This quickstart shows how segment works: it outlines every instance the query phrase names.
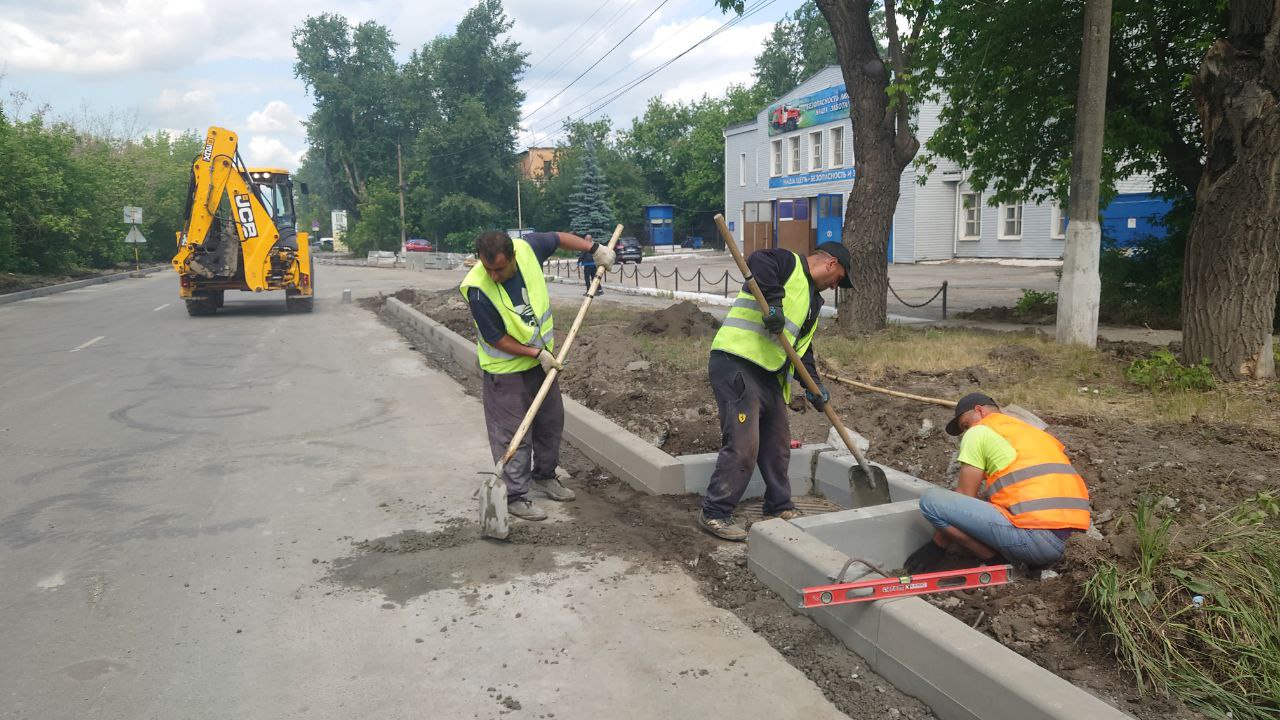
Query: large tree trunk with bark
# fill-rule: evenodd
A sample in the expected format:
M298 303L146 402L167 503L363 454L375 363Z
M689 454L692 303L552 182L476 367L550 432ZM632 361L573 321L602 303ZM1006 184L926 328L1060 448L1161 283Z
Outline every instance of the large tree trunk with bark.
M900 194L900 178L904 168L914 157L920 145L909 127L910 106L901 94L893 105L888 90L891 75L871 30L870 15L875 3L865 0L817 0L817 5L829 24L850 100L855 168L855 179L845 211L843 241L852 256L852 290L842 291L838 323L845 331L868 332L883 328L886 322L887 268L888 243L893 217ZM885 5L891 56L895 67L901 72L904 50L899 46L894 3L890 0Z
M1216 42L1209 50L1193 85L1205 134L1207 157L1196 196L1196 212L1187 241L1182 299L1185 362L1209 360L1216 375L1225 379L1274 377L1271 334L1277 290L1280 286L1280 0L1231 0L1229 36Z

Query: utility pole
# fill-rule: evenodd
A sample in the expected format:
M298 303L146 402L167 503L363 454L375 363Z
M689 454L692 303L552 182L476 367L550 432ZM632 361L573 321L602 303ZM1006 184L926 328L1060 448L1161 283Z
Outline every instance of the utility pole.
M399 200L401 239L401 252L405 251L407 240L405 221L405 210L404 195L405 187L403 175L403 169L401 149L401 144L397 142L398 187L399 191Z
M518 231L523 237L522 207L521 198L520 171L518 171L516 181L517 209L517 221Z
M1067 228L1063 267L1058 296L1056 328L1057 343L1096 347L1100 291L1099 264L1100 255L1099 192L1103 139L1105 128L1105 104L1108 69L1112 0L1086 0L1075 131L1070 178Z

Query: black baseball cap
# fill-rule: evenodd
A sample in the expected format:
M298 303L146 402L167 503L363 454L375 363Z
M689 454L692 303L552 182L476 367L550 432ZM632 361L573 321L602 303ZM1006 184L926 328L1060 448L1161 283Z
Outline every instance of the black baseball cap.
M842 243L834 242L828 242L817 245L816 250L823 252L837 259L845 271L845 277L837 284L843 288L852 288L851 275L851 257L847 249Z
M958 425L958 421L959 417L979 405L999 407L997 403L986 394L975 392L966 395L957 402L953 419L946 426L946 432L953 436L960 436L962 432Z

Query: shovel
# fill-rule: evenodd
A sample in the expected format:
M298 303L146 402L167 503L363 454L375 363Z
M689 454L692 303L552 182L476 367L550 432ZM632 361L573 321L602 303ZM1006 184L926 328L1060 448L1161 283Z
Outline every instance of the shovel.
M828 373L827 377L845 385L872 392L953 408L957 405L956 401L917 395L883 388L841 377ZM1009 405L1001 406L1000 412L1017 418L1043 431L1048 427L1047 423L1030 411L1018 405Z
M508 496L503 473L505 465L515 453L527 433L559 371L553 368L547 374L539 390L506 450L497 462L493 474L486 477L476 494L479 499L479 518L483 536L506 540L509 534L509 519L507 503ZM595 296L605 273L598 273L593 280L556 359L563 364L592 300ZM623 229L620 223L615 229L607 247L613 249Z
M883 469L869 464L834 411L832 403L826 402L823 411L857 462L857 467L850 469L850 489L855 507L887 503L891 501L887 479ZM762 314L768 315L768 305L748 267L722 215L718 214L714 218L725 245L730 251L746 281L746 286L758 303ZM776 337L787 355L798 377L809 392L821 396L821 391L791 344L780 331Z

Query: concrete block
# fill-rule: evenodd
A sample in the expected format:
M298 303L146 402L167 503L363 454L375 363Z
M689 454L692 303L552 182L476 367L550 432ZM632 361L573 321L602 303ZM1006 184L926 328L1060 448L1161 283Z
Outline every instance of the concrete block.
M909 553L930 539L935 529L919 513L918 501L910 500L805 517L793 521L797 527L846 556L863 558L890 572L902 565Z
M1129 716L1026 659L919 598L911 597L806 611L815 622L831 632L897 688L922 700L943 720L1118 720ZM803 518L789 523L776 520L753 524L749 540L748 567L759 579L789 602L798 605L800 588L824 583L835 576L850 554L862 555L891 569L928 536L929 526L921 527L915 502L909 501ZM846 580L877 576L854 563ZM830 539L855 552L843 552L823 539ZM911 542L894 540L906 536Z
M812 470L816 452L825 446L818 444L814 444L791 450L788 474L793 496L810 494L812 490ZM716 460L718 453L684 455L678 458L684 466L684 487L686 492L701 494L705 494ZM750 498L763 496L765 486L758 467L743 497Z
M825 451L819 454L814 470L814 483L815 491L835 503L847 508L860 507L867 503L863 500L854 497L849 480L852 468L857 466L857 460L849 453ZM922 495L932 484L882 464L871 462L869 463L884 470L889 485L891 502L896 502L915 499Z

